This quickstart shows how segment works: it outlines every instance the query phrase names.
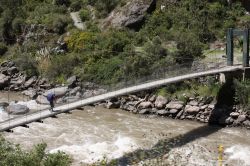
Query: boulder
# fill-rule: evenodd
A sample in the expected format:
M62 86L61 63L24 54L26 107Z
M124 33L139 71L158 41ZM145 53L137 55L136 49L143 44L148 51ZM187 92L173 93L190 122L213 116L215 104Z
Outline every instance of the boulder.
M247 115L239 115L236 121L239 123L241 123L245 121L247 117L245 116Z
M59 87L55 88L48 90L44 93L43 92L43 96L46 96L50 93L54 93L56 97L64 96L66 93L68 89L68 87Z
M77 77L75 76L71 76L71 77L66 80L68 81L66 81L69 88L71 88L75 87L77 81Z
M250 127L250 121L248 120L247 120L243 122L243 125L247 127Z
M141 27L145 17L148 12L152 12L155 9L156 5L156 0L131 0L133 1L129 1L126 5L121 8L117 10L115 10L105 19L103 23L103 27L111 26L112 27L118 28L122 27L126 27L138 30Z
M149 101L151 102L155 102L156 98L156 95L152 95L151 97L150 95Z
M151 109L143 109L139 111L139 114L147 114L151 113Z
M16 73L18 73L18 71L17 67L13 66L14 67L11 67L7 69L7 73L10 75L12 75Z
M233 124L234 120L232 117L228 117L227 119L226 117L225 123L226 125L230 125Z
M196 106L186 105L185 109L185 113L186 112L190 114L197 114L200 110L200 108Z
M237 116L241 115L237 112L234 112L230 113L230 116L235 119L239 117Z
M29 112L29 108L27 106L18 104L13 104L9 105L6 109L6 110L9 114L16 115L20 115L25 114Z
M134 106L127 104L124 105L120 107L120 108L127 111L133 112L137 110Z
M209 107L207 106L209 105L202 105L201 107L200 105L200 110L204 110Z
M34 83L36 82L37 78L38 77L34 76L32 77L25 82L24 84L24 88L28 88L29 87Z
M183 114L184 111L182 110L176 115L176 119L180 119L180 118Z
M79 92L81 89L82 88L78 86L78 87L73 88L75 89L70 90L69 95L76 95L78 91Z
M10 77L3 74L0 74L0 89L4 89L7 85L8 86L10 79Z
M28 96L33 99L36 98L37 94L37 93L35 89L29 89L24 91L21 93L27 96Z
M171 114L176 114L180 111L176 109L172 109L168 112Z
M136 108L141 109L153 108L153 104L151 102L147 101L148 102L141 102L138 106L138 107Z
M106 105L106 108L111 109L119 108L120 106L120 102L119 101L115 102L108 101Z
M154 103L156 108L160 109L164 108L168 101L164 96L157 96L156 101L155 99L155 103Z
M158 109L157 114L163 116L168 114L170 113L166 110L159 110Z
M36 102L40 104L49 104L49 102L45 96L41 95L40 95L36 98Z
M188 103L188 104L192 106L198 106L199 104L197 101L193 100Z
M172 101L166 105L166 109L175 109L179 110L179 109L183 108L184 103L182 102L176 101Z

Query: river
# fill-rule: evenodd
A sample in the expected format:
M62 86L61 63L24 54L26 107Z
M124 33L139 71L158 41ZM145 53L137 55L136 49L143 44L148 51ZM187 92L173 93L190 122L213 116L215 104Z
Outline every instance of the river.
M58 118L51 118L45 119L43 123L34 123L28 124L29 128L19 127L15 128L13 133L4 132L3 134L6 139L14 143L20 144L24 149L30 149L34 144L46 142L48 146L48 151L52 153L60 150L65 152L74 158L73 166L84 165L101 160L104 156L109 159L118 158L129 152L134 153L138 148L151 150L160 140L164 140L166 145L172 143L178 135L179 143L175 145L168 146L171 147L163 157L166 161L172 165L202 165L206 166L218 165L218 146L223 145L225 152L223 156L223 163L229 165L238 165L245 166L250 165L250 130L238 128L226 128L210 127L198 122L184 121L155 117L146 117L141 115L137 115L117 109L105 109L101 107L85 107L84 110L76 110L69 114L64 114L58 115ZM4 116L2 112L0 116Z

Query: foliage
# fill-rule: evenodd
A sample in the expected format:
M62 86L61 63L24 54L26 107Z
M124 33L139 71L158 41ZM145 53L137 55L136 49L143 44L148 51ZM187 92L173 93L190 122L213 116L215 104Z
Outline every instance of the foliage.
M79 13L81 19L84 23L84 21L88 21L90 18L90 11L87 9L81 9Z
M44 143L36 145L33 149L29 151L25 151L21 149L19 145L15 145L9 142L7 142L1 135L0 140L0 165L3 166L9 166L13 165L24 166L69 166L71 162L71 160L68 155L62 152L59 152L51 154L46 153L45 150L47 145Z
M248 109L249 108L250 98L250 80L243 81L239 81L235 79L234 81L235 91L236 91L235 98L236 102L238 102L244 109Z

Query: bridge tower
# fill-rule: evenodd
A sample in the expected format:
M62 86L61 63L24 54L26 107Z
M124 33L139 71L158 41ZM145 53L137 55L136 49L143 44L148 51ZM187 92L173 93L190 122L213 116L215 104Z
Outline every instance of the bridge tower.
M248 29L241 30L237 29L230 28L227 32L227 47L226 51L227 57L227 65L229 66L233 66L233 61L234 57L233 53L234 51L234 47L233 38L236 36L243 36L243 67L249 67L249 34L250 30Z

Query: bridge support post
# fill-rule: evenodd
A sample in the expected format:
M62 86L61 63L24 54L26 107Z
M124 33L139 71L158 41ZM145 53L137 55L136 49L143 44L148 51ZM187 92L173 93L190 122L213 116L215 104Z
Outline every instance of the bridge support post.
M249 30L247 29L245 29L243 33L244 33L243 38L243 67L249 67Z
M227 65L229 66L233 66L233 46L234 48L233 43L233 30L231 27L229 30L228 28L227 35L227 45L226 49L227 57Z

